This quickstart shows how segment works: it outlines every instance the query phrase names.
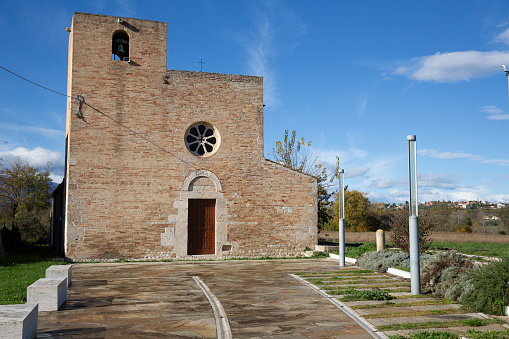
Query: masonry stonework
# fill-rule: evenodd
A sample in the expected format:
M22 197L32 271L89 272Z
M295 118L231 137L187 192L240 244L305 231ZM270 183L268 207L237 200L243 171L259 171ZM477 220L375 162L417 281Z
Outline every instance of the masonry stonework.
M65 224L65 255L76 260L122 258L158 259L188 257L190 220L189 201L196 199L212 199L215 206L212 237L214 255L219 257L242 256L285 256L298 255L307 247L313 248L317 241L317 178L291 170L264 158L263 147L263 82L261 77L172 70L166 70L167 46L166 23L80 13L74 13L69 42L68 100L67 117L66 205ZM186 146L186 131L195 123L214 127L214 140L206 135L201 140L213 140L218 148L202 156L191 153ZM129 61L112 60L112 37L121 30L129 35ZM78 94L84 97L81 107L75 98ZM75 116L77 112L83 113L83 120Z

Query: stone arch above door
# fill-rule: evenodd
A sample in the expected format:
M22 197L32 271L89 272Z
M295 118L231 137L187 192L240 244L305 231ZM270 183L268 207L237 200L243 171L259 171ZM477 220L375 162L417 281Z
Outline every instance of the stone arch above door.
M172 218L174 221L174 226L168 228L162 236L161 243L164 246L174 246L174 251L177 257L186 257L188 254L188 208L190 199L215 199L215 255L219 256L230 255L232 251L236 249L236 244L227 241L227 228L228 222L227 201L223 195L221 183L215 174L206 170L196 170L188 175L183 182L180 194L180 198L174 202L174 206L178 211L176 216ZM166 233L170 234L167 237Z
M198 170L193 172L186 177L184 181L182 191L197 191L196 186L205 187L203 186L208 186L206 180L202 180L201 178L207 178L211 180L215 187L215 192L221 192L222 188L219 180L215 174L207 170ZM205 191L211 191L208 189L201 189Z

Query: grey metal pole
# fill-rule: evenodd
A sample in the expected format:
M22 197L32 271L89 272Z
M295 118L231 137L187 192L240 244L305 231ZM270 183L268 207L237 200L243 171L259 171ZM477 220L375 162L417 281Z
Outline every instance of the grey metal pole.
M338 213L339 219L338 217L339 235L339 263L340 267L345 267L345 236L344 213L344 170L340 168L339 173L339 181L338 204Z
M418 215L417 186L416 163L416 135L408 135L407 137L409 153L409 184L410 194L409 217L409 236L410 258L411 282L411 294L416 295L420 294L420 269L419 238Z
M509 72L507 71L506 70L506 75L508 79L508 97L509 95Z

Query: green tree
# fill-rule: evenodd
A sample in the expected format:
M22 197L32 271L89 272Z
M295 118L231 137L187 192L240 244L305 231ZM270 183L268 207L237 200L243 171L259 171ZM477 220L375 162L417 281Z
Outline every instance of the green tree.
M355 190L349 190L345 188L344 196L345 204L345 230L352 232L359 232L375 230L380 227L373 224L372 216L369 212L372 207L366 194ZM333 204L333 217L329 225L336 231L338 228L338 194L335 194L335 200Z
M11 162L9 168L3 166L0 170L0 222L10 228L15 226L20 230L23 240L31 240L48 239L49 235L49 212L50 206L51 184L50 174L48 170L41 171L37 168L33 167L27 162L17 158Z
M285 130L283 141L277 141L275 146L272 151L272 156L274 161L284 166L295 170L299 172L311 175L317 178L318 222L318 227L322 229L329 221L332 217L331 207L332 203L330 200L332 194L327 191L328 184L334 180L337 175L339 168L339 157L337 157L337 165L334 173L330 175L326 167L319 159L319 155L311 153L311 141L307 141L303 138L298 139L295 130L293 130L290 137L288 130Z

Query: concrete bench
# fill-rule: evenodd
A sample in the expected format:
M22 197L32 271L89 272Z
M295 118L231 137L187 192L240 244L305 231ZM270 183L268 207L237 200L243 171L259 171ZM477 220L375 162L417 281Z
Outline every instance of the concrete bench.
M38 305L33 303L26 303L28 304L5 305L0 305L0 338L16 338L31 339L36 337L37 331Z
M39 303L39 311L57 311L65 301L67 296L67 278L61 278L57 279L51 278L43 278L38 280L27 288L27 303Z
M71 284L72 280L72 265L54 265L46 269L46 278L67 278L67 282L68 286Z

